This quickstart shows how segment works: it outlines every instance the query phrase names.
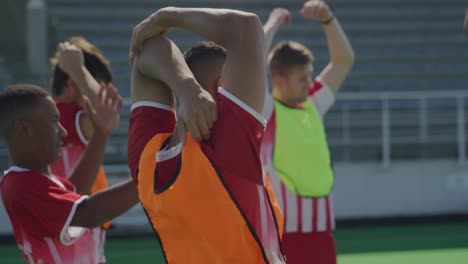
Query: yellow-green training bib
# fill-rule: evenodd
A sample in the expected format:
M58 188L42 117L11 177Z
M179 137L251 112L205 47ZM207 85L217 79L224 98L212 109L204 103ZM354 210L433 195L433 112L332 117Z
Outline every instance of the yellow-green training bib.
M329 195L332 189L334 178L330 155L325 131L321 117L315 107L308 101L305 102L302 109L293 108L286 106L275 100L276 127L273 160L273 164L278 175L285 185L292 191L301 196L310 197L320 197Z

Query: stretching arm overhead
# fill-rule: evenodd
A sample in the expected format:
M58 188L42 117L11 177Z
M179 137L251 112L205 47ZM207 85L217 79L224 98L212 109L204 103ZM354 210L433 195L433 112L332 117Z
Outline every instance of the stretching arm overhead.
M324 1L320 0L312 0L307 2L306 2L300 12L305 19L317 20L323 23L325 33L331 58L330 61L323 71L318 76L318 78L325 82L336 95L350 71L354 62L354 52L348 39L337 19Z
M62 42L64 43L59 43L58 48L59 55L58 56L58 65L64 72L68 74L82 94L83 95L89 98L93 106L94 106L100 89L100 85L98 83L85 66L85 62L83 52L80 48L67 42Z
M65 73L69 75L71 79L79 90L81 94L87 97L91 103L93 107L95 106L100 89L100 85L88 70L85 65L85 61L83 51L78 47L68 42L59 43L58 50L58 65ZM83 135L86 140L90 140L94 132L94 128L89 116L87 113L82 113L79 118L79 127L77 127ZM118 126L119 122L119 117L115 121L114 128Z
M266 56L271 48L273 40L276 34L280 27L280 26L289 24L291 21L291 16L290 11L284 8L275 8L270 14L268 20L263 27L264 32L265 36Z
M182 127L188 129L196 140L207 139L209 136L209 130L217 117L216 106L214 101L210 94L201 88L186 63L178 47L170 40L162 36L156 36L146 41L140 54L135 60L133 68L132 79L132 98L134 102L143 101L150 101L173 107L173 100L172 93L179 99L178 121ZM184 133L184 130L179 132Z
M100 91L95 100L95 108L93 108L88 98L85 98L85 109L94 128L94 132L80 160L68 179L75 185L77 193L84 194L88 194L96 178L104 156L105 148L108 138L113 128L122 106L122 99L115 88L110 85L102 85Z
M192 8L180 8L170 7L161 9L147 18L134 29L130 53L131 60L141 51L142 43L153 36L165 33L172 27L182 28L198 34L225 47L228 51L226 62L223 69L222 77L223 87L258 112L262 110L264 95L263 90L266 84L264 57L264 34L259 20L256 15L239 11L224 9Z

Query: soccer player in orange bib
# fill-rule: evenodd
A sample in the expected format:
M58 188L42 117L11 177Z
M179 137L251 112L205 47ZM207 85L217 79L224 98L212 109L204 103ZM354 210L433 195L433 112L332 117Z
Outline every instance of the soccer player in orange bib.
M281 217L271 189L263 174L259 154L266 120L259 114L263 106L266 68L264 61L264 36L258 16L248 13L224 9L171 8L161 9L144 20L134 28L130 57L133 62L132 87L133 104L129 131L129 159L131 171L138 182L140 200L160 241L167 263L283 263L280 236ZM186 53L187 63L175 44L163 36L172 26L192 31L216 43L200 43ZM174 109L173 94L178 100L177 121Z
M336 264L336 250L332 231L335 227L331 195L334 177L332 165L322 118L334 103L335 96L351 69L355 57L350 44L338 21L324 1L313 0L305 3L300 12L303 19L321 21L327 38L331 59L325 69L312 80L313 62L314 58L312 52L302 44L292 41L281 41L269 52L268 61L272 83L272 92L267 94L265 102L264 116L268 121L262 147L262 162L271 182L284 215L285 229L283 236L284 253L289 263L296 264L306 263L329 264ZM289 23L291 16L288 10L280 8L273 10L264 28L267 41L267 47L271 46L272 40L280 26Z

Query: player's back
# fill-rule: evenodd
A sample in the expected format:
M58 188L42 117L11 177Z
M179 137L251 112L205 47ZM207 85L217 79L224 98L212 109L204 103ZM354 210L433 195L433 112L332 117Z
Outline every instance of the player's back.
M211 130L211 138L199 144L189 137L185 147L177 146L168 150L158 151L170 134L160 134L167 138L160 138L152 150L146 148L142 155L139 178L140 197L150 219L159 219L152 223L162 240L162 246L169 252L185 247L183 241L189 242L185 246L196 251L209 252L220 246L225 250L232 246L232 251L226 252L223 259L225 262L236 249L242 252L242 246L250 245L250 249L245 249L245 258L237 256L237 260L244 261L250 256L255 259L251 251L260 252L255 261L262 261L262 255L269 251L281 257L280 242L276 218L281 218L273 213L270 196L265 187L259 154L265 124L262 117L227 91L220 88L217 100L218 110L218 118ZM229 241L238 241L235 246L221 240L213 243L219 236ZM178 237L178 233L180 238L178 243L171 243L171 238ZM154 164L154 151L157 157L157 164ZM192 239L198 241L194 247ZM141 167L142 164L148 164L147 168ZM213 260L205 257L204 262ZM150 189L145 186L156 186ZM168 262L171 256L168 252ZM205 222L205 229L203 224L196 224ZM237 230L233 234L230 230ZM213 210L218 210L215 215Z
M266 124L265 119L254 110L223 88L220 88L217 102L218 106L218 119L211 130L211 136L209 140L202 142L202 148L205 154L212 162L225 181L235 200L256 233L258 239L266 250L270 251L278 256L282 255L281 251L278 221L282 216L274 214L272 203L274 194L268 192L265 186L265 176L262 169L260 157L260 150Z

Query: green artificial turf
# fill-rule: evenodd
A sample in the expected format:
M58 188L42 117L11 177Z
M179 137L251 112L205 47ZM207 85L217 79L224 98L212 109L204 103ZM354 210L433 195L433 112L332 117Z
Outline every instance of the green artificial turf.
M351 228L339 228L335 234L337 245L339 264L463 264L468 263L468 224L460 223L445 223L441 224L428 224L387 227ZM164 263L162 255L155 238L149 237L139 237L135 238L109 238L106 247L107 260L109 264L136 263L140 264L153 263ZM0 264L16 264L24 262L16 245L2 243L0 247Z

